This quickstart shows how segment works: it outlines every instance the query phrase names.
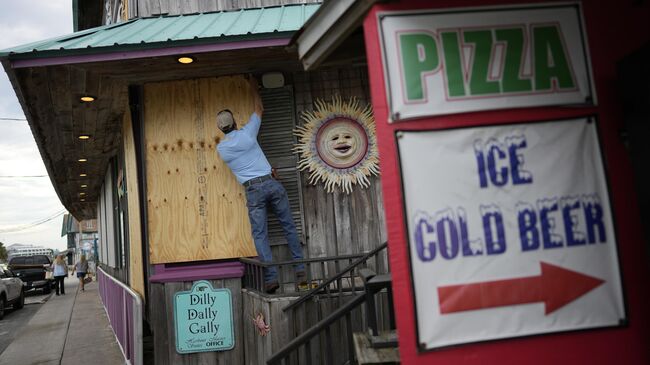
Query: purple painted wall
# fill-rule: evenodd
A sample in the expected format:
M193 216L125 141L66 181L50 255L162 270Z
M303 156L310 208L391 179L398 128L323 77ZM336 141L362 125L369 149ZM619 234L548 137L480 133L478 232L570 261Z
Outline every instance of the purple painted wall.
M150 276L149 281L161 283L168 282L179 282L186 281L207 280L244 277L244 265L238 261L229 261L225 262L198 264L183 266L160 264L154 265L154 274Z
M97 270L97 280L99 284L99 291L101 299L108 316L111 325L117 339L127 360L132 364L135 357L135 348L134 323L133 308L137 304L132 296L126 293L125 289L121 286L113 279L107 275L101 270Z

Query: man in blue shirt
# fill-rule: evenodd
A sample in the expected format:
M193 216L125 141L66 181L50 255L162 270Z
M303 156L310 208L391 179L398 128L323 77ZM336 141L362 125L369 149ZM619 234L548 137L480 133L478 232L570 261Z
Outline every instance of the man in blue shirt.
M248 123L238 130L231 110L226 109L221 111L217 114L217 126L225 135L224 139L218 144L217 149L220 156L235 175L237 179L246 189L247 206L252 230L252 234L258 255L262 262L273 262L267 228L267 206L271 207L277 216L286 237L293 259L302 259L301 247L293 220L287 194L282 184L273 178L272 169L257 141L257 135L259 131L263 109L262 101L257 91L259 86L252 76L250 82L251 91L255 104L255 112L251 115ZM264 271L265 283L265 290L270 293L275 292L279 286L277 278L278 274L276 266L270 266ZM298 281L303 281L305 277L305 271L303 263L295 267Z

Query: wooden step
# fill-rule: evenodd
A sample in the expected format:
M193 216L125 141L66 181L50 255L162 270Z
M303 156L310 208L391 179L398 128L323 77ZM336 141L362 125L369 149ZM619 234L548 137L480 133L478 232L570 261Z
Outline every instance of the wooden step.
M354 346L357 359L359 365L368 364L399 364L400 362L399 352L397 347L378 347L380 348L373 347L372 341L369 335L361 332L353 333ZM373 336L377 338L385 337L386 339L395 338L396 340L396 335L394 331L383 333L378 336Z

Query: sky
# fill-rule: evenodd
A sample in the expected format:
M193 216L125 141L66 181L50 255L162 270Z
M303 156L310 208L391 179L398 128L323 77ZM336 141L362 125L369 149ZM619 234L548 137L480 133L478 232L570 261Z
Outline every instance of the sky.
M16 243L33 244L61 250L66 249L66 239L60 235L63 216L58 214L65 211L54 190L27 122L23 121L6 121L1 118L26 119L6 74L0 66L0 132L0 241L6 246ZM21 0L19 1L3 1L0 16L0 50L73 32L72 7L72 0ZM49 219L48 222L15 232L6 232ZM33 176L46 174L46 177L32 177L28 178L7 176Z

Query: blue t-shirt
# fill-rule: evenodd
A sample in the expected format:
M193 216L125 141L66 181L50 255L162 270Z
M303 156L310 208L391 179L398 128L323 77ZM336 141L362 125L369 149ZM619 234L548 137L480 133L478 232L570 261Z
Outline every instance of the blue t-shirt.
M261 123L260 117L254 112L250 118L248 123L239 130L235 130L225 135L224 139L217 145L217 150L221 158L229 167L235 175L238 180L241 184L253 178L271 174L271 167L257 141L257 136Z

